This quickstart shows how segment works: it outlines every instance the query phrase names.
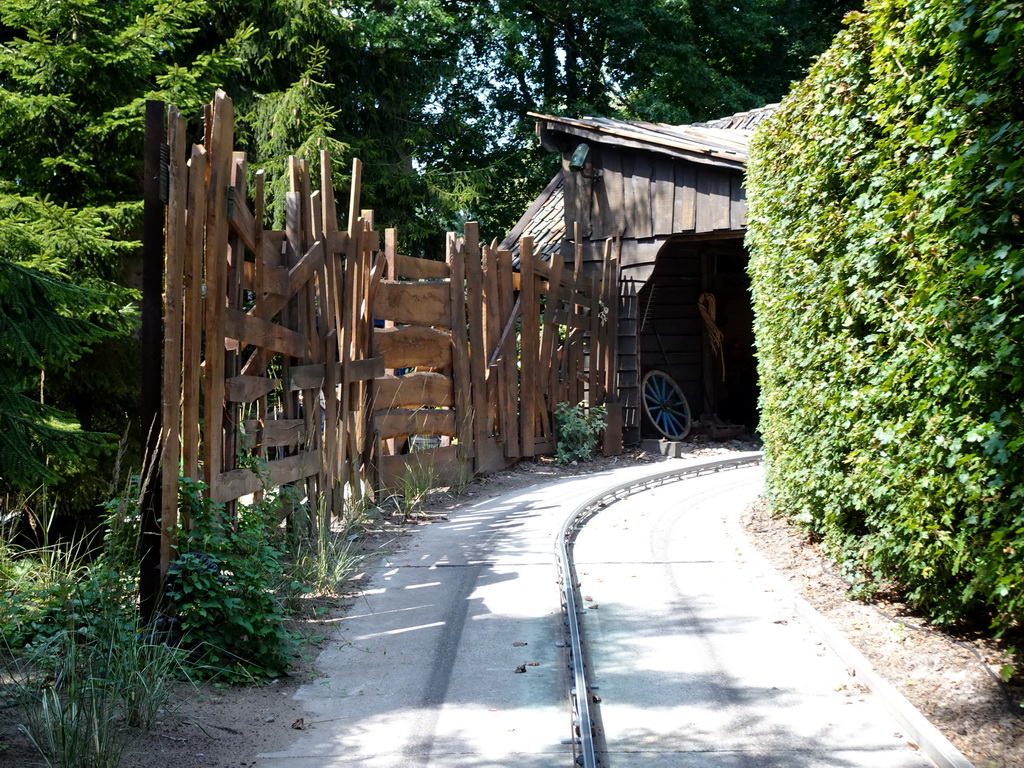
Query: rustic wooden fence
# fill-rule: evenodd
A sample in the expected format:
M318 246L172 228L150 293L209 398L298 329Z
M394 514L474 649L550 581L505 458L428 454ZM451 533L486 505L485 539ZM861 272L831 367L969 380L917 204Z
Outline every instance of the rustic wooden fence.
M301 486L307 512L299 522L311 532L343 512L345 500L399 487L410 472L422 472L437 485L447 485L506 467L517 459L555 452L553 409L558 402L610 404L611 420L603 442L606 455L621 452L621 427L614 404L618 286L614 249L609 242L600 275L583 276L579 256L573 266L537 261L530 238L522 238L520 272L513 272L511 253L479 242L475 223L467 224L462 237L448 234L444 262L399 255L396 230L377 231L372 212L360 210L360 163L354 161L345 228L339 227L328 153L321 153L318 190L305 160L290 158L285 229L265 229L264 175L257 171L250 189L245 154L234 151L232 101L220 91L206 113L204 142L186 152L184 120L172 106L167 123L162 441L161 566L167 569L180 519L176 500L178 475L205 480L210 498L232 508L237 499L285 484Z

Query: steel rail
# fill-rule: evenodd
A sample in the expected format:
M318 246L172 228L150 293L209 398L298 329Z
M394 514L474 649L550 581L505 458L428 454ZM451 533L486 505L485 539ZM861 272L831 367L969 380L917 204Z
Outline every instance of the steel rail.
M562 608L568 635L566 646L569 667L572 672L570 699L573 709L573 733L574 763L585 768L597 768L600 764L595 743L595 723L592 688L587 679L585 648L578 607L580 603L579 586L572 551L576 536L586 522L600 511L632 493L699 476L760 464L763 458L762 453L752 453L738 458L714 461L669 469L624 482L600 491L576 506L563 523L556 542L556 558L560 575Z

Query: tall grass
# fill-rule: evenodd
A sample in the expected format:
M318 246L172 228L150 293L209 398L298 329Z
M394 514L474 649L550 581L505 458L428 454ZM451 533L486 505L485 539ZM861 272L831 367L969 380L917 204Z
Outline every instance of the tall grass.
M138 491L134 485L118 499L108 503L104 542L96 552L87 553L84 547L48 542L46 525L41 526L43 546L21 550L4 537L0 547L0 617L7 673L23 719L20 728L51 768L104 768L117 766L131 741L152 725L170 697L172 681L182 677L179 653L143 629L139 622L135 589Z

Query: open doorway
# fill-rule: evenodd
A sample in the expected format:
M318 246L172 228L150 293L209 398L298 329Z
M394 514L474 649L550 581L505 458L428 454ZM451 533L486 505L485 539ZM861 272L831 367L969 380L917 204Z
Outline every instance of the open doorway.
M666 243L659 252L653 272L637 295L637 328L641 378L652 371L662 371L686 396L694 421L704 419L744 426L744 432L755 433L758 421L757 401L758 393L753 331L753 314L746 271L747 253L739 237L714 240L677 240ZM641 419L641 434L645 437L662 437L663 433L646 417Z

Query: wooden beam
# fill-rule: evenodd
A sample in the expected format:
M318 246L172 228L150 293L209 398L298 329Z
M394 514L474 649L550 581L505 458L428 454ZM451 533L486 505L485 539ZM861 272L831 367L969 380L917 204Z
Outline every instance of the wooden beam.
M452 361L452 335L448 332L422 326L398 326L387 328L376 328L373 333L375 350L378 355L384 359L385 368L390 369L423 366L437 368L450 366Z
M455 410L417 410L395 409L375 412L373 418L376 438L380 440L413 435L435 435L456 436L458 431Z
M450 289L446 283L403 283L390 281L383 281L377 286L373 311L373 317L392 320L396 322L435 327L448 327L451 321L449 305Z
M212 480L210 491L211 500L218 502L229 502L246 495L256 493L264 488L263 479L250 468L241 468L219 474ZM298 481L318 473L320 466L320 451L315 450L303 452L295 456L268 462L265 466L270 485L274 487Z
M515 326L519 305L518 300L513 301L511 252L507 250L499 250L496 256L499 310L499 317L507 317L508 320L494 353L498 358L498 373L500 385L500 405L501 431L505 457L510 458L520 457L518 404L519 392L519 370L515 352L505 356L502 350L508 348L515 350Z
M253 401L268 394L278 388L281 382L277 379L248 375L239 375L226 380L226 397L228 401L245 403Z
M538 410L536 385L539 349L539 309L535 283L534 268L533 237L527 236L522 238L520 245L520 253L521 288L520 297L522 310L521 329L521 395L520 420L521 456L535 456L536 421Z
M201 145L193 145L189 167L187 228L184 273L184 321L182 379L182 471L184 476L196 480L199 476L200 418L200 389L204 376L201 364L202 350L204 292L203 267L203 241L205 229L206 195L206 151Z
M253 436L256 443L265 447L297 447L305 442L305 424L303 419L254 419L244 421L243 425L247 435Z
M432 279L447 279L450 275L449 267L445 262L412 257L396 254L395 261L395 269L394 273L389 272L388 278L392 280L403 278L409 280Z
M465 263L465 252L462 244L453 233L448 233L446 243L446 255L451 274L448 286L449 290L448 308L449 314L448 324L452 330L453 352L453 375L456 400L456 412L458 416L458 454L460 458L474 458L471 383L464 285Z
M276 352L299 358L307 357L310 339L304 334L247 314L235 309L224 309L224 334L226 338L236 339L243 343L271 349Z
M425 406L455 406L455 396L452 378L439 373L429 372L416 372L398 376L384 376L374 379L372 408L376 410L398 408L417 408Z
M176 107L170 106L168 118L168 146L169 150L167 211L165 241L164 294L164 328L162 406L163 443L161 457L161 478L163 485L161 497L161 522L160 573L166 574L178 524L178 502L179 464L181 457L181 411L183 352L183 322L184 318L183 289L187 241L187 169L185 153L185 122Z
M213 479L219 478L223 467L225 378L225 340L227 289L227 247L228 229L226 217L226 196L231 174L233 134L233 105L229 97L218 89L213 105L209 144L210 160L208 181L210 192L207 201L206 249L205 254L206 278L206 344L204 430L204 476Z
M472 386L471 397L473 413L473 432L474 446L481 446L490 433L488 414L489 409L486 394L486 374L487 352L484 340L483 277L478 227L476 222L467 222L464 226L464 234L466 261L466 304L468 320L470 377Z

